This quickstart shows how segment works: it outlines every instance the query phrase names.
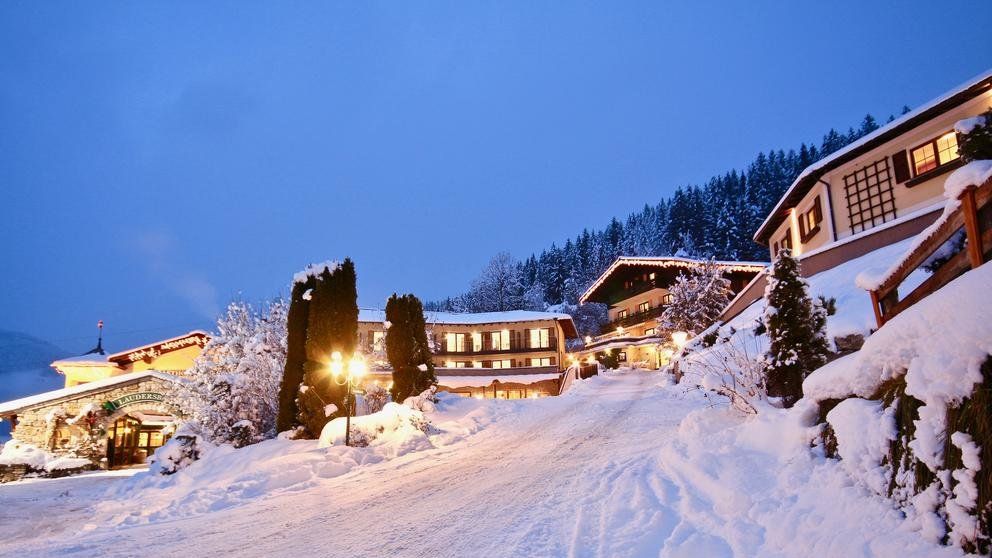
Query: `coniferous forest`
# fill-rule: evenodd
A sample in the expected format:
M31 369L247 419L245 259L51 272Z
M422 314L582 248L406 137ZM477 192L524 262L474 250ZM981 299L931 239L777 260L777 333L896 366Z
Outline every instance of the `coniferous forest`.
M619 256L658 256L675 255L726 260L768 261L767 249L754 242L751 237L773 206L804 168L879 128L877 120L868 113L856 128L851 126L845 134L830 128L818 145L802 143L797 149L762 151L742 170L733 169L713 176L704 184L681 186L670 196L621 218L614 217L605 228L598 230L585 229L561 245L556 243L521 260L504 253L496 255L463 294L428 303L425 309L433 311L479 312L521 309L538 310L556 307L572 311L583 291ZM595 323L583 328L584 317L576 316L580 330L595 331ZM903 115L911 109L903 107Z

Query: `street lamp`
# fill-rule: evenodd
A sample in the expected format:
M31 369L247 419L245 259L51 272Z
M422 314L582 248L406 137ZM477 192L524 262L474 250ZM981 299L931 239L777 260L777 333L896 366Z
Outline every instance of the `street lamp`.
M350 420L355 403L354 390L359 387L367 371L367 366L363 358L358 354L352 356L346 367L340 352L334 351L331 356L331 361L328 366L334 383L340 386L347 386L347 392L345 400L346 412L346 431L345 442L346 446L350 446Z

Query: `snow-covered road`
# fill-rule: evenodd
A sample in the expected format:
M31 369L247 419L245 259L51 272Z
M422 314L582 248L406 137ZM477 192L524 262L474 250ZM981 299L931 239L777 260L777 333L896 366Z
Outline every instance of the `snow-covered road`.
M458 442L354 469L351 473L310 484L303 489L260 495L217 510L134 525L107 526L79 534L72 528L87 521L85 511L57 509L46 515L38 502L24 510L37 515L35 534L0 527L0 554L24 556L175 556L204 555L273 556L759 556L916 556L957 555L950 550L926 544L905 527L905 522L884 502L851 485L835 463L809 458L784 458L780 448L790 444L789 433L761 440L766 424L743 429L741 419L675 387L659 386L660 376L649 373L630 373L597 378L566 396L537 401L492 403L510 405L519 412L502 414L486 428ZM22 491L31 485L0 487L0 508Z

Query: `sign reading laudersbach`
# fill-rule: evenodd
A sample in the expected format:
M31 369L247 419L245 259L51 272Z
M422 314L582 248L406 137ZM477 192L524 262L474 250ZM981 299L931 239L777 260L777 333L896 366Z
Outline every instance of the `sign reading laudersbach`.
M140 392L125 395L116 399L103 403L102 407L107 411L112 412L122 407L136 403L147 402L160 402L164 400L163 394L154 392Z

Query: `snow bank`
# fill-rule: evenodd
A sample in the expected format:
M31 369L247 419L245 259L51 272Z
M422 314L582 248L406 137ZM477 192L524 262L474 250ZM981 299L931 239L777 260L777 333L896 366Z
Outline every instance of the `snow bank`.
M862 479L871 489L880 494L885 493L888 483L888 472L882 465L883 460L888 454L891 441L896 440L896 430L892 407L885 409L882 402L853 398L842 401L828 413L827 420L835 432L838 442L837 452L841 459L841 465L852 477Z
M236 449L228 445L212 447L186 468L167 476L145 472L125 480L109 492L95 505L93 519L87 529L108 524L129 525L164 521L243 505L257 499L298 492L318 487L328 479L346 474L357 468L387 461L412 453L447 446L481 430L495 419L512 411L509 407L487 405L485 401L440 393L435 412L425 413L391 402L378 413L352 418L353 436L357 431L368 438L366 447L343 446L344 419L336 419L326 425L320 440L293 440L278 438ZM428 418L432 424L431 428L423 427Z
M34 471L45 471L49 472L86 467L92 464L89 459L69 456L57 456L33 445L14 440L5 443L0 451L0 465L25 465Z

